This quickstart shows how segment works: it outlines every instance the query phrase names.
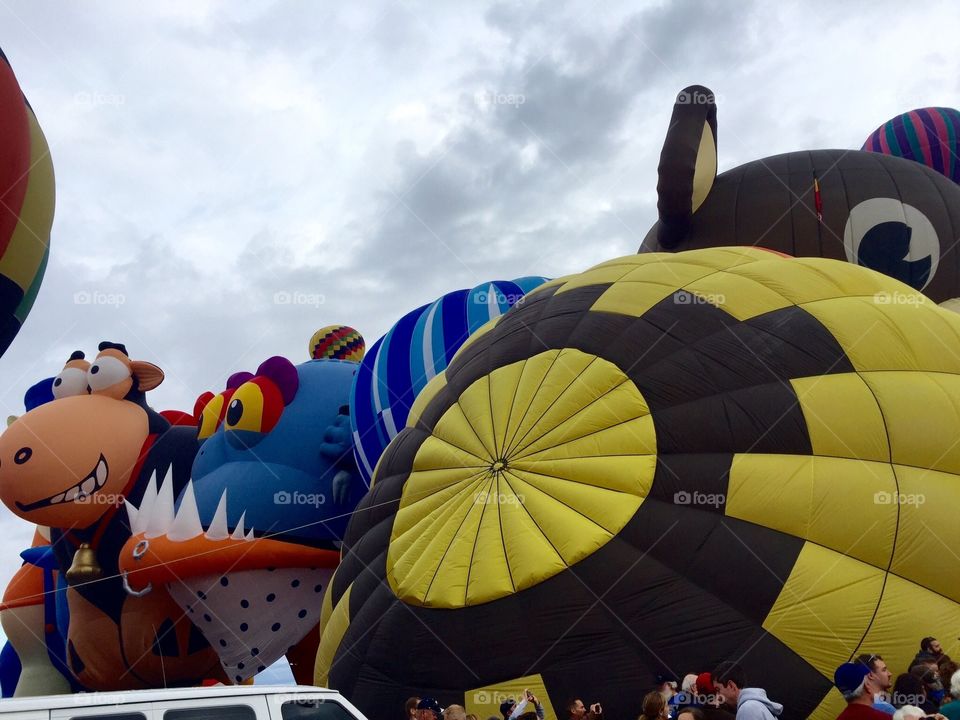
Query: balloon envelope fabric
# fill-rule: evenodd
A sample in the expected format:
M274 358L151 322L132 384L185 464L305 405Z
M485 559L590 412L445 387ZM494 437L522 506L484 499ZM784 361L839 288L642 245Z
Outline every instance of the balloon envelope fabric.
M844 149L816 149L785 153L748 162L718 174L717 107L710 89L692 85L678 95L662 150L658 170L658 221L643 240L641 251L677 251L729 245L755 245L799 256L843 259L889 275L938 301L960 296L960 253L956 248L960 232L960 186L925 165L885 154Z
M547 281L544 277L530 276L507 281L495 281L450 293L403 316L366 354L357 373L351 396L351 420L354 437L354 450L361 473L368 484L378 459L385 447L404 425L410 408L418 394L431 378L445 369L455 353L468 337L486 323L506 312L528 292Z
M54 173L48 145L31 107L24 97L5 55L0 50L0 185L3 189L3 202L0 206L0 355L9 347L33 305L47 264L51 229L54 211Z
M765 687L789 718L834 718L845 703L831 684L834 668L861 652L881 652L891 667L907 667L919 637L953 632L960 622L960 558L942 552L960 497L960 317L891 278L856 265L817 258L792 258L746 246L624 257L543 285L518 307L466 342L449 366L421 392L403 429L382 456L372 488L358 507L347 530L342 561L325 595L315 681L338 688L371 717L387 716L414 687L447 703L468 703L480 687L488 694L522 677L539 676L554 707L588 692L612 717L627 716L659 674L710 670L722 659L742 662L751 685ZM416 663L396 663L400 654L418 658Z
M923 164L957 183L960 183L960 160L957 155L960 150L960 111L952 108L936 107L926 107L913 110L893 118L876 129L867 139L861 149L909 159Z

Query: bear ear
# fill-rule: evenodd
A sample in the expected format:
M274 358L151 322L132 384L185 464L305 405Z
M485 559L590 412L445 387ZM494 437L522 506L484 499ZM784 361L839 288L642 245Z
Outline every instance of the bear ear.
M688 232L692 215L704 201L712 188L717 172L717 145L716 106L714 94L704 86L694 85L686 88L678 94L661 154L658 169L658 212L657 243L666 250L677 246Z

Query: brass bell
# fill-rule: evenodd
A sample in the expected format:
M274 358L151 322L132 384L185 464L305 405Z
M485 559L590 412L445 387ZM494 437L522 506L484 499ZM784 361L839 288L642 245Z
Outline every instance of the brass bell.
M81 543L75 554L70 567L65 574L66 578L70 583L75 584L92 581L98 579L102 576L102 570L97 561L95 552L88 543Z

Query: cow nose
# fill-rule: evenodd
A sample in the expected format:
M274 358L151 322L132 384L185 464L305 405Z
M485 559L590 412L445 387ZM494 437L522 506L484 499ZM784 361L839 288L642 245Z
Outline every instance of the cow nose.
M19 465L27 462L31 458L32 454L32 449L29 447L23 447L17 451L14 457L14 462Z

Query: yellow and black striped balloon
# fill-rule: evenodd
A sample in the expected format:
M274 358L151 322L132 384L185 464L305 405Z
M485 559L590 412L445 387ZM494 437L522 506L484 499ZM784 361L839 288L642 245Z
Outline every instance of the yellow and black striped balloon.
M740 660L752 683L786 706L784 718L834 718L844 701L830 683L835 667L861 652L881 652L891 668L906 667L922 636L937 635L954 654L960 618L960 554L955 553L954 517L960 492L960 318L896 280L856 265L817 258L791 258L754 247L630 255L548 283L470 340L418 397L407 426L389 446L347 532L342 563L325 598L316 680L339 688L370 716L386 716L414 691L490 714L491 701L525 684L542 688L556 710L572 697L601 701L611 717L630 717L658 674L710 671L720 660Z
M54 183L53 168L48 146L31 107L24 97L5 55L0 50L0 355L10 345L33 305L48 261L50 234L54 211Z

